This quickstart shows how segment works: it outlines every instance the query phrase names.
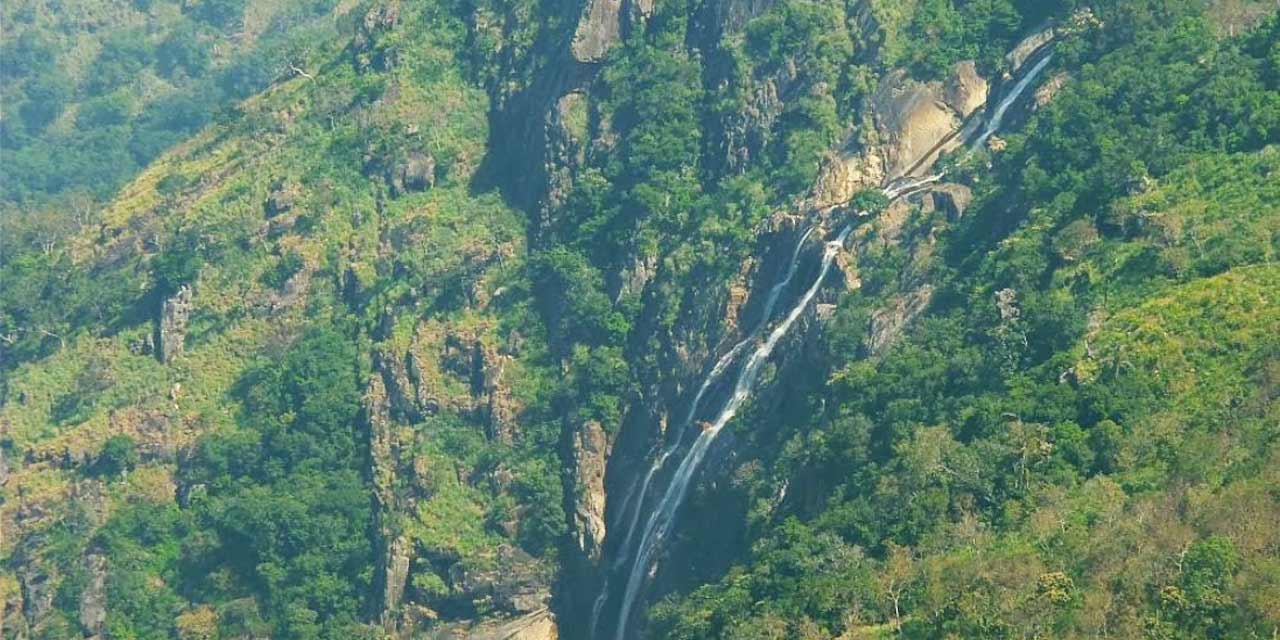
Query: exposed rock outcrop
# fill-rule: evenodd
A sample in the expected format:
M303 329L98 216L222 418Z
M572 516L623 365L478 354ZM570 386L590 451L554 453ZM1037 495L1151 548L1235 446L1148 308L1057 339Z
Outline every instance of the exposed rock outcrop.
M1050 104L1057 95L1066 85L1070 80L1070 75L1064 71L1056 74L1044 82L1041 86L1036 89L1034 96L1034 105L1037 110Z
M546 206L549 210L559 208L572 189L573 179L585 159L590 131L590 101L585 91L573 90L559 97L554 108L548 112L546 125L547 139L547 155L544 168L547 177Z
M907 325L926 309L933 296L933 287L925 285L906 294L896 296L885 306L873 312L869 325L865 346L869 354L873 357L883 356L901 336Z
M382 46L380 42L382 34L389 32L398 24L400 16L400 5L396 2L374 4L359 23L351 47L356 68L362 70L371 68L383 71L391 70L398 63L399 51L393 46Z
M191 310L192 288L185 284L179 288L178 292L163 302L157 328L157 353L160 361L165 364L171 363L174 358L182 354Z
M269 219L291 212L302 194L301 189L296 183L287 181L276 181L272 186L269 194L264 204L264 213Z
M406 157L393 165L388 169L386 178L392 194L397 197L407 193L424 191L436 184L436 161L431 154L420 151L410 151Z
M935 206L946 215L947 219L952 222L959 220L968 208L973 198L972 191L969 187L958 184L948 183L934 187L930 195Z
M511 442L517 435L516 417L522 407L512 392L508 371L514 359L510 344L502 345L484 332L487 327L461 329L442 326L437 323L425 323L419 326L411 342L404 351L384 348L375 353L374 366L381 374L391 418L410 424L444 411L474 418L483 424L489 439Z
M588 0L572 40L571 51L576 61L589 63L601 61L611 48L619 42L621 34L620 13L622 5L622 0Z
M497 556L491 565L480 569L459 562L449 569L450 586L458 593L465 594L466 599L486 603L497 610L510 614L525 614L546 609L551 598L546 567L541 563L516 547L509 545L498 546Z
M776 4L776 0L721 0L710 3L716 25L723 32L736 32L744 28L748 21L766 12Z
M945 82L919 82L898 71L885 79L872 99L877 126L886 144L883 149L887 174L894 177L911 174L957 144L955 137L965 120L985 103L989 88L987 82L978 75L972 62L960 62L954 67Z
M1045 45L1051 42L1055 36L1055 31L1051 29L1043 29L1025 38L1006 55L1006 60L1012 69L1019 69L1037 52ZM1080 16L1085 14L1076 14Z
M508 443L515 440L517 428L516 417L521 407L513 395L509 381L506 375L506 369L513 359L511 355L504 353L495 346L482 343L479 346L479 364L478 388L472 389L484 399L485 414L483 418L489 438Z
M572 503L570 529L573 542L579 553L593 563L599 563L606 532L605 514L606 500L604 481L605 471L611 448L611 443L602 425L595 421L588 421L575 428L572 443L572 489L570 498Z
M989 83L977 73L976 63L970 60L960 62L956 64L951 75L946 79L943 97L947 106L962 118L966 118L985 105L989 88Z
M384 626L400 608L407 583L411 561L411 546L406 538L398 536L391 542L386 551L383 599L383 618Z
M558 640L559 636L555 618L548 609L543 609L512 619L483 621L485 622L433 626L423 637L427 640Z
M921 175L943 154L960 144L960 133L966 121L985 105L990 89L989 83L978 74L972 60L956 63L945 81L920 82L899 71L884 78L870 101L871 119L874 124L874 134L866 144L852 145L853 149L834 156L824 163L814 187L811 206L819 209L844 204L860 190L878 187L890 179L907 175Z
M363 400L363 410L370 440L371 476L375 501L374 523L378 550L376 584L381 590L379 619L386 633L393 637L404 637L402 606L413 557L413 545L392 525L398 514L411 513L415 507L416 498L413 494L396 492L397 477L401 474L400 445L395 434L388 395L384 380L386 376L375 373L370 378Z
M107 608L105 585L107 570L106 559L102 554L90 553L85 558L85 566L89 575L88 583L81 595L79 606L79 619L81 627L85 635L91 637L98 636L102 633L106 620Z

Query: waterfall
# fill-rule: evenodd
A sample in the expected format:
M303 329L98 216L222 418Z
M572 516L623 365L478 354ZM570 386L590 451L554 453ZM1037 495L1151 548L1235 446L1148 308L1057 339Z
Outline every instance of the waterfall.
M757 339L772 317L774 308L782 292L789 286L797 268L801 251L815 228L811 227L797 241L790 258L784 278L770 289L761 312L759 321L748 335L717 361L711 370L705 377L677 431L676 436L669 445L653 462L640 483L633 486L623 504L621 513L625 515L633 504L624 540L617 549L619 553L612 568L617 570L626 561L647 493L655 476L664 466L666 462L679 448L686 430L692 423L706 393L745 348ZM591 619L591 627L593 634L598 622L598 618L608 594L608 578L595 602Z
M734 417L753 389L760 369L778 343L789 331L816 295L828 273L837 253L843 246L853 226L845 226L836 240L826 244L819 273L809 288L793 307L783 321L776 326L765 341L756 348L740 371L732 394L711 425L703 429L680 464L667 490L646 522L629 575L621 604L616 635L617 640L624 640L630 612L656 549L669 532L676 512L686 497L693 476L712 443L726 424Z
M970 148L976 148L986 142L999 128L1007 111L1026 89L1051 61L1053 54L1048 53L1027 72L1015 85L1008 95L1003 98L997 106L982 133L972 144Z
M640 482L632 486L623 502L619 517L626 519L625 537L615 550L617 557L610 566L600 593L594 602L590 623L591 636L595 637L601 614L609 598L611 580L628 559L631 563L618 612L615 640L625 640L631 613L649 573L656 568L655 554L667 538L699 467L719 433L735 416L754 388L760 369L815 297L852 229L850 225L842 229L836 240L826 243L817 277L787 314L760 343L760 337L768 326L779 298L789 286L797 269L802 248L815 228L808 229L795 246L784 277L769 290L759 321L750 333L719 359L704 378L674 436L652 463ZM671 457L680 451L706 393L753 343L755 348L740 369L732 393L712 422L702 429L679 463L665 491L640 529L641 516L652 484ZM978 147L998 131L1007 112L1052 60L1051 51L1027 70L995 107L980 134L970 145L970 149ZM922 177L906 176L883 187L882 192L891 201L916 193L943 179L943 172ZM642 531L633 553L631 549L638 530ZM961 133L962 138L972 134L972 129Z

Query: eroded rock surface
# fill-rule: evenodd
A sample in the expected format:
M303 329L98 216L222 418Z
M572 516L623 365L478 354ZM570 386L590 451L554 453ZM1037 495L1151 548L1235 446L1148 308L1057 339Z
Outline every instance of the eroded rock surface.
M107 572L106 558L100 554L90 553L85 558L89 579L80 599L79 610L80 625L85 635L90 637L99 636L102 632L106 621L107 607L105 584Z
M823 165L813 191L812 205L816 208L832 207L846 202L860 190L879 187L888 180L906 175L924 175L938 157L960 144L959 134L967 120L985 106L990 90L990 83L978 73L972 60L956 63L945 81L920 82L899 71L884 78L870 101L871 115L875 130L871 140L833 157Z
M163 302L157 329L158 356L162 363L168 364L183 352L187 328L191 311L192 291L191 286L183 284L175 294Z
M573 37L571 48L574 58L580 62L599 62L620 39L620 12L622 4L621 0L589 0Z
M555 619L549 610L543 609L517 618L493 620L475 623L436 626L423 637L427 640L557 640L559 636Z
M574 489L572 493L571 535L578 551L593 563L599 562L606 532L605 515L606 497L604 482L605 471L611 447L608 437L600 423L595 421L587 421L578 427L574 433L572 449L573 461L572 477Z

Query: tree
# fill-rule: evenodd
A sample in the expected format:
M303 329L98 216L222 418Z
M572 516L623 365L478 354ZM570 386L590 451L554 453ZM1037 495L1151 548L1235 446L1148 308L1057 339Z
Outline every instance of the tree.
M109 437L93 463L92 469L96 475L111 477L119 476L136 466L140 460L133 437L123 434L119 434Z
M901 632L901 604L904 596L917 579L914 556L911 549L890 541L886 545L886 557L881 569L877 574L877 587L891 608L891 618L895 631Z
M889 206L890 201L884 192L879 189L873 188L868 189L864 189L854 194L849 203L849 209L859 215L876 215L884 211Z
M208 605L202 605L192 609L188 610L179 615L175 621L175 626L180 640L216 640L218 636L218 621L217 614Z

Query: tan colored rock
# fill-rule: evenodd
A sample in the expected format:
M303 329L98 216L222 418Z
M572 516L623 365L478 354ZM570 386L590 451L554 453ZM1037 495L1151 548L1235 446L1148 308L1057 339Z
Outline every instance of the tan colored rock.
M895 201L881 213L875 222L875 240L886 245L897 244L901 239L903 227L912 214L912 207L904 198Z
M954 67L951 76L946 80L944 96L946 104L964 119L985 105L990 87L988 82L977 73L976 63L970 60L957 63Z
M873 99L877 123L885 142L886 174L894 177L903 175L932 155L939 148L939 142L948 139L961 125L960 117L946 105L940 83L921 83L907 77L901 72L896 72L885 79Z
M382 618L384 626L388 627L389 632L394 625L395 616L401 605L412 559L412 547L405 537L397 537L388 548L386 554L383 579L383 607Z
M1048 105L1065 86L1070 79L1070 75L1065 72L1060 72L1049 79L1036 89L1034 96L1035 109L1043 108Z
M883 177L893 178L907 175L924 176L939 156L960 143L957 135L966 119L985 105L990 87L988 82L977 73L976 65L971 61L956 63L945 82L918 82L900 71L885 76L872 99L872 108L880 141L878 153L873 151L870 155L879 155L883 160Z
M725 312L722 324L726 333L731 334L737 331L739 325L738 318L750 292L740 278L729 285L728 297L725 304Z
M88 568L89 578L88 583L81 595L79 607L79 617L81 628L86 636L99 636L102 632L106 621L107 607L105 584L107 572L106 558L99 554L91 553L86 556L84 566Z
M963 216L973 199L972 190L967 186L951 183L947 183L936 186L932 192L932 198L937 208L945 214L950 222L958 220Z
M192 288L185 284L180 287L179 291L168 299L163 302L158 325L158 353L161 363L168 364L184 351L185 339L192 303Z
M1054 39L1055 33L1053 29L1045 29L1029 36L1022 41L1012 50L1007 54L1006 59L1011 69L1016 70L1021 68L1034 53Z
M857 267L857 261L854 253L849 251L841 251L835 255L834 264L838 271L843 281L843 288L847 291L853 291L861 288L861 282Z
M606 532L605 517L606 495L604 485L604 477L611 446L603 427L599 422L589 421L576 428L572 442L574 488L572 497L571 534L575 545L584 557L594 563L600 560Z
M875 149L869 149L859 153L834 157L823 163L813 189L812 205L816 208L824 208L839 205L848 201L859 191L880 185L886 177L886 169L884 159Z
M505 371L514 358L499 351L495 346L478 342L480 374L479 379L481 397L476 400L485 402L486 411L487 435L492 439L508 443L514 440L517 428L516 417L521 407L512 392L510 382L506 380Z
M543 609L520 617L509 619L488 620L479 622L432 626L423 637L427 640L557 640L559 636L557 625L554 617L549 610Z
M870 355L875 358L884 355L901 336L907 325L925 310L932 298L934 292L932 286L924 285L908 293L895 296L887 305L873 312L865 345Z
M600 62L612 47L620 41L620 18L621 0L589 0L580 19L571 44L572 55L577 61L587 63Z

